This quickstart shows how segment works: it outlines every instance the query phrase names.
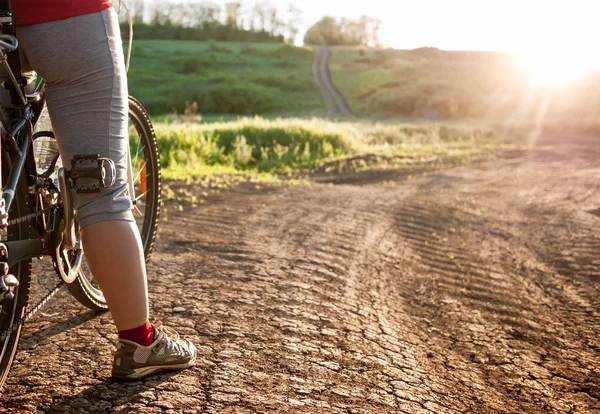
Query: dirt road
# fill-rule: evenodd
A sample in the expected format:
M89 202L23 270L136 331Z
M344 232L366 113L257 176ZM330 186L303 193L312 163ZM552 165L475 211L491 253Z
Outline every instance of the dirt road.
M115 335L109 316L89 313L62 293L26 328L21 350L0 402L0 412L38 412L341 413L491 413L600 412L600 139L559 136L546 138L531 151L508 154L498 160L410 176L404 172L367 173L352 177L321 177L320 182L305 187L273 188L248 184L208 195L204 204L169 213L162 227L158 249L149 268L153 314L199 344L199 366L182 373L157 375L143 382L121 383L108 379Z
M329 115L337 117L346 117L351 118L355 117L343 95L336 88L333 83L329 67L329 59L331 55L330 49L324 47L320 47L316 49L313 65L313 74L315 79L321 90L323 98L328 109Z

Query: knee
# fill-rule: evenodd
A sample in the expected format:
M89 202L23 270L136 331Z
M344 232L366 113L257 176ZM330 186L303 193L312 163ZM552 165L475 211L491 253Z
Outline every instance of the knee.
M128 182L117 182L111 186L103 188L100 193L75 193L75 203L78 220L81 228L93 223L116 220L135 221L132 212L133 204L130 195Z

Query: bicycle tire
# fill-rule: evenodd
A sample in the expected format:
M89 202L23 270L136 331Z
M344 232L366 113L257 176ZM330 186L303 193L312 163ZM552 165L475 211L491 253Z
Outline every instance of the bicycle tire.
M6 332L13 324L25 315L29 298L31 271L31 259L26 259L10 267L9 273L13 275L19 280L19 284L14 291L15 298L2 300L0 315L0 333ZM15 357L22 331L22 326L20 325L4 339L0 341L0 388L4 385ZM23 217L31 212L31 202L25 179L26 174L22 173L15 192L15 196L11 209L9 219ZM7 227L7 240L11 241L29 239L31 234L31 221L24 221ZM10 160L7 153L3 150L2 157L2 177L7 177L10 170Z
M140 102L129 96L129 117L137 138L130 133L130 150L132 161L135 192L138 199L134 201L134 216L140 232L146 262L148 262L152 252L156 236L160 213L161 191L161 173L158 146L153 127L148 114ZM67 285L72 295L85 306L95 311L107 311L108 307L102 292L93 279L85 261L78 275L73 282ZM143 194L138 187L142 184L136 183L136 178L140 177L140 182L145 175L146 192L143 196L143 203L137 194ZM136 138L141 145L135 145L135 151L131 147ZM138 157L143 153L143 161L139 163ZM137 171L136 166L145 165ZM143 212L139 207L143 204Z
M161 195L161 171L159 149L154 129L149 116L147 112L140 102L129 95L129 115L133 125L139 135L140 140L144 143L143 151L144 161L149 168L146 168L146 185L149 197L145 197L144 203L145 207L144 214L140 218L142 221L140 229L146 262L150 259L156 237L160 215ZM133 177L134 175L134 186L138 187L135 178L138 174L135 164L139 167L140 163L134 158L133 162L134 166ZM136 187L136 194L141 193ZM138 199L136 205L140 204ZM140 173L140 182L142 177Z

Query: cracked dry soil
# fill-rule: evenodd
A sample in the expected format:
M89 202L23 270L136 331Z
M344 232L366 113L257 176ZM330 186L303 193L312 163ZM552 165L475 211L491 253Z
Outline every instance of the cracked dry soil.
M496 160L417 174L408 180L406 172L391 171L324 177L307 187L269 188L249 184L210 194L204 203L167 214L149 270L152 313L200 346L198 366L183 372L156 375L142 382L122 383L108 378L116 334L108 314L93 314L62 292L27 325L18 356L0 400L0 412L239 413L485 413L600 412L600 230L600 138L559 136L544 138L533 150L508 154ZM51 278L44 264L35 271L39 286ZM175 183L193 193L203 191Z

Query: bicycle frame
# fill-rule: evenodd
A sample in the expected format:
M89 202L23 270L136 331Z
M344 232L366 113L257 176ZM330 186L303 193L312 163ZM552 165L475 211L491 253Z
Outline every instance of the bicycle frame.
M11 82L4 85L5 89L12 87L13 101L16 110L22 114L19 120L12 119L17 123L11 131L0 121L0 128L2 135L0 142L0 175L3 162L11 162L11 168L6 183L2 189L2 196L0 200L0 210L2 222L1 242L7 249L0 249L3 257L9 267L23 260L49 253L51 232L46 231L43 236L36 239L16 241L7 241L5 235L8 217L15 195L16 188L24 170L28 173L27 179L34 177L37 183L38 176L34 164L32 147L33 137L33 127L37 122L41 114L45 101L43 90L44 82L37 82L35 91L29 96L26 91L27 80L21 75L20 64L17 50L18 42L14 36L14 20L10 0L0 0L0 27L4 36L0 41L0 45L4 46L0 52L0 59ZM15 159L10 159L11 154Z
M26 104L23 110L23 116L14 129L9 133L4 134L0 144L6 146L6 153L12 152L16 156L2 192L2 197L5 207L5 213L9 215L18 182L24 171L28 174L28 178L32 176L37 180L37 171L26 163L29 158L33 163L32 138L33 127L39 118L44 104L43 92L37 90L35 98L37 102ZM49 241L51 236L50 232L46 232L44 236L36 239L17 241L1 241L8 249L7 265L12 266L22 260L43 255L49 253ZM8 161L0 159L0 170L3 162Z

